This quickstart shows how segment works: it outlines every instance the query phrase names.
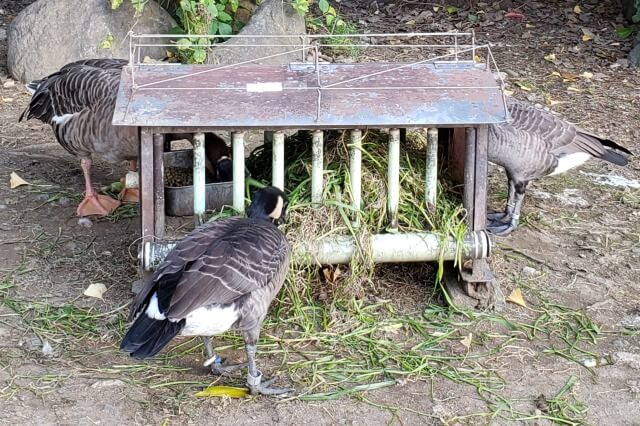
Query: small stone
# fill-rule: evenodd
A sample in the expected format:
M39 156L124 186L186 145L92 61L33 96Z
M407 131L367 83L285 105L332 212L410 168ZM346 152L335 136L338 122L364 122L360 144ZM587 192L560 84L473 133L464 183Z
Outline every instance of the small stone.
M66 197L61 197L58 201L58 205L62 207L66 207L70 206L72 202L70 198Z
M510 69L506 69L505 72L510 76L515 78L520 76L520 74L515 71Z
M630 314L625 315L625 317L621 320L620 325L628 329L633 330L640 330L640 311L635 311Z
M91 388L95 389L99 388L116 387L121 386L125 386L124 382L118 379L112 379L108 380L101 380L96 382L91 385Z
M525 266L522 270L522 274L531 277L536 276L540 273L534 268L529 266Z
M137 280L132 283L132 292L136 295L139 293L142 288L144 281L142 280Z
M10 79L3 83L3 88L7 89L15 87L15 81Z
M93 226L93 222L89 219L85 217L83 217L78 220L78 225L82 226L86 228L90 228Z

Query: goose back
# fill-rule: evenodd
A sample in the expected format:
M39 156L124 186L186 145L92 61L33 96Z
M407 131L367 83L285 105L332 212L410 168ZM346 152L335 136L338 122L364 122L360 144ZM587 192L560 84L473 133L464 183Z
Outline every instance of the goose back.
M80 61L66 65L61 70L33 83L35 90L29 105L21 115L20 120L35 118L51 125L58 141L67 151L76 156L87 157L96 154L109 162L115 162L137 158L138 138L136 128L118 127L111 124L122 67L127 62L120 60L94 60Z

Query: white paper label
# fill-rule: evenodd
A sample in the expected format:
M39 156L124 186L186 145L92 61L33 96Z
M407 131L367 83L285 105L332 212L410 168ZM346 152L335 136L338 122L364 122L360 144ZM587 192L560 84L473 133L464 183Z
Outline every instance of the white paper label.
M247 92L279 92L283 91L282 82L268 82L266 83L247 83L246 88Z

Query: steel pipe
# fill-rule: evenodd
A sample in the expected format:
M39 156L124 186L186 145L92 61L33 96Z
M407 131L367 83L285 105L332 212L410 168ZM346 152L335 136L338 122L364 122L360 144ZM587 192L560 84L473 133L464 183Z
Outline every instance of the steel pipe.
M389 227L392 229L397 230L398 226L398 211L400 192L400 143L401 133L399 129L391 129L389 135L388 173L387 192L387 209L389 221Z
M425 195L427 207L433 207L436 205L437 189L437 179L438 157L438 128L429 128L427 132L426 162L425 185Z
M204 133L195 133L193 137L193 206L194 218L196 226L201 225L204 221L204 215L206 207L206 191L205 164L206 160L205 151L205 137Z
M353 207L358 213L361 208L361 181L362 177L361 173L362 169L361 165L362 161L362 132L359 130L352 130L351 133L350 160L350 176L352 204ZM355 219L352 225L355 227L359 227L359 216L356 212Z
M320 205L322 201L323 187L323 175L324 171L323 158L323 131L319 130L313 131L312 148L312 174L311 191L312 203L316 206Z
M244 190L245 192L245 167L244 163L245 159L244 146L244 132L232 132L231 135L232 139L233 183L233 206L236 211L240 213L244 213L245 207Z
M272 185L284 191L285 171L285 159L284 132L280 131L276 131L273 136L272 159Z
M452 236L444 238L438 234L430 233L376 234L369 237L369 242L364 244L368 249L368 254L373 262L378 263L422 262L438 261L441 255L445 261L455 260L459 249L463 260L472 259L483 259L490 256L492 248L492 241L485 231L469 232L459 244ZM332 236L309 242L304 242L293 247L292 254L292 261L298 264L348 264L354 256L358 254L358 244L354 237L348 236ZM165 241L155 243L149 242L145 243L142 252L142 262L145 270L152 270L161 262L175 245L176 241Z

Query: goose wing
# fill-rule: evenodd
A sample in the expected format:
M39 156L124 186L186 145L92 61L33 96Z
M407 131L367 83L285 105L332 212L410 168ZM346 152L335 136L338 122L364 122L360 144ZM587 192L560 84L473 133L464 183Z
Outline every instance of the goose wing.
M244 218L234 218L204 226L190 234L178 244L138 295L131 314L133 316L146 305L148 299L153 291L157 291L159 310L169 318L178 320L185 317L194 310L209 304L228 304L254 291L266 287L287 264L289 247L282 233L274 226L268 223Z
M526 133L544 144L547 151L557 156L565 155L579 152L583 152L595 157L602 157L607 151L598 137L563 120L546 111L516 100L510 100L509 109L513 120L511 125L518 130Z

